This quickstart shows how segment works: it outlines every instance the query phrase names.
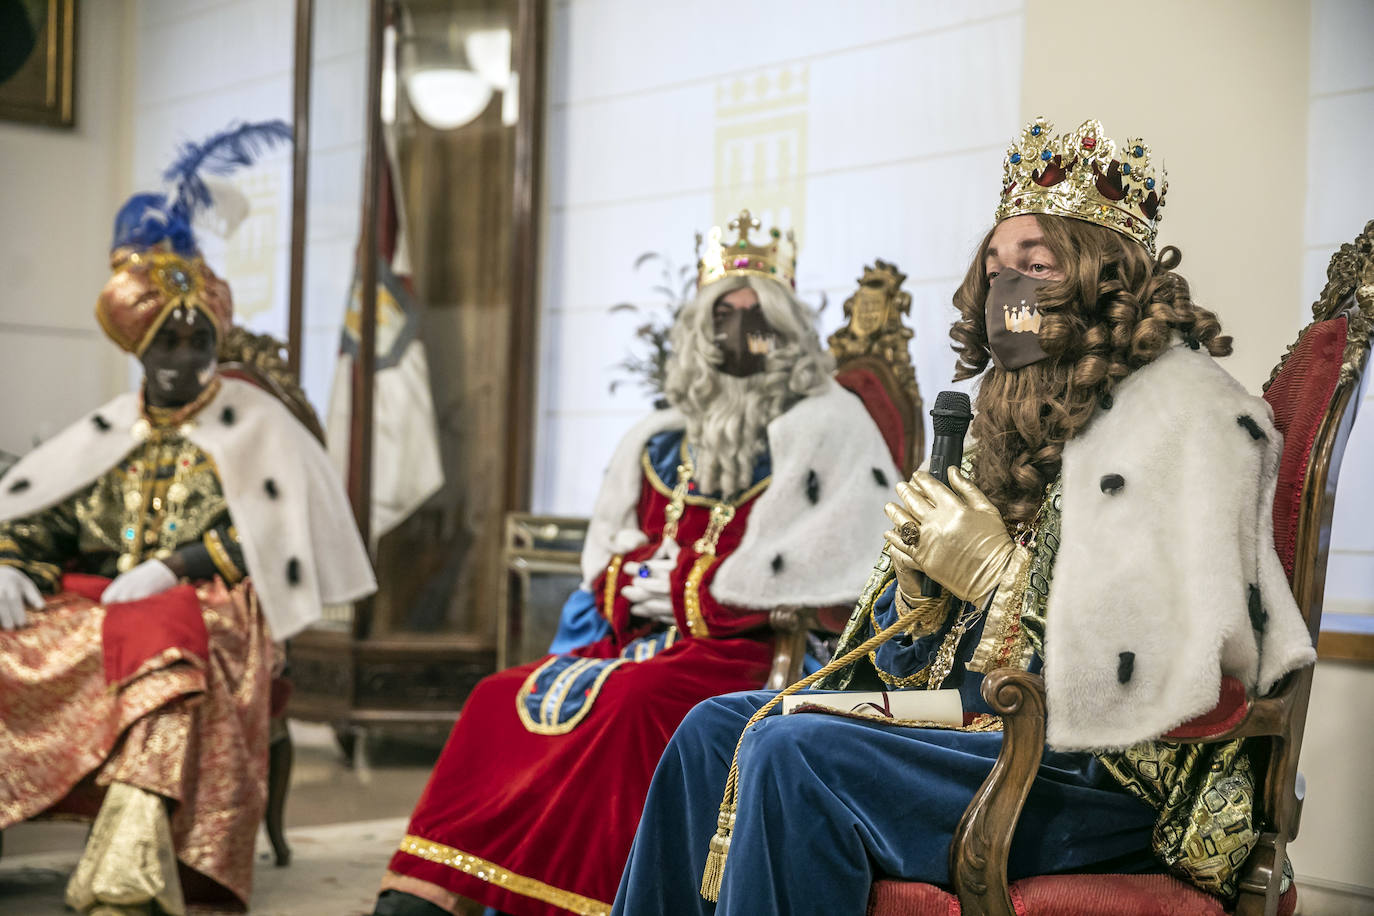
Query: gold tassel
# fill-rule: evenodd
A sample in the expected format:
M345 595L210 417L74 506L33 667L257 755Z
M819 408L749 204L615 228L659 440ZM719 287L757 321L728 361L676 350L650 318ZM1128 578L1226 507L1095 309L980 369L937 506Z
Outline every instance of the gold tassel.
M735 819L735 809L733 805L722 806L718 819L718 830L710 841L708 855L703 874L700 894L706 900L713 903L718 901L722 883L725 863L729 850Z
M703 873L700 895L706 900L713 903L718 901L723 879L724 869L736 820L738 779L738 762L744 735L749 728L767 716L783 698L811 685L823 677L852 663L876 647L900 634L915 622L925 609L921 607L900 612L897 621L841 657L833 659L819 670L790 685L775 695L750 717L736 745L721 804L717 831L710 841L708 854Z

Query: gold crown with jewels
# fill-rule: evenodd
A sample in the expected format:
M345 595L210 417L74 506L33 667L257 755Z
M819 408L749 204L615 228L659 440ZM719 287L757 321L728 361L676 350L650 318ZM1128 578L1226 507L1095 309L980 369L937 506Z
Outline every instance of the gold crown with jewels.
M698 280L698 289L727 276L741 274L768 277L795 289L796 246L792 231L771 228L761 244L754 244L749 237L751 230L761 230L761 221L744 209L723 228L719 226L712 227L704 239L699 232L696 237ZM726 229L736 232L736 240L728 243L723 239Z
M1007 149L1001 198L996 214L997 221L1020 214L1049 214L1082 220L1114 230L1142 244L1154 256L1157 229L1167 187L1165 171L1153 167L1150 148L1140 138L1128 139L1120 148L1105 134L1099 120L1088 119L1074 132L1055 137L1053 124L1041 116L1027 126Z

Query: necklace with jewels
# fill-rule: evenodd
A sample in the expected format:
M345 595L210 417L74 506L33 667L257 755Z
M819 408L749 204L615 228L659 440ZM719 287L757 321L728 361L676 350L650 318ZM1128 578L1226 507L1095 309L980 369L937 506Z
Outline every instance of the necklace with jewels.
M216 377L192 403L173 409L144 405L144 415L133 426L131 432L135 440L145 445L140 456L132 459L126 468L130 479L124 495L124 522L121 528L124 549L115 565L123 573L136 566L146 553L160 558L173 552L181 541L180 522L184 514L184 504L191 492L187 482L194 470L201 451L188 439L194 424L193 418L220 390L220 380ZM169 464L172 468L171 478L164 492L159 492L159 470Z
M695 469L688 445L684 440L680 462L677 468L677 480L673 490L670 503L665 507L664 537L676 539L679 523L684 513L686 501ZM736 504L728 500L713 501L707 527L702 536L692 545L699 555L714 556L719 538L736 514Z

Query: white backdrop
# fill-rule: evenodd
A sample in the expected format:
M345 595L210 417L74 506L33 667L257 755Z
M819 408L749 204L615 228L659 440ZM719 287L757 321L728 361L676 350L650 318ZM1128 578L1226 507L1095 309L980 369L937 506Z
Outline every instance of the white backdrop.
M772 226L774 219L795 228L799 241L798 288L808 302L830 298L820 323L823 336L835 328L864 265L881 256L908 274L919 381L927 401L949 384L953 363L946 332L954 314L949 298L996 206L1003 149L1018 127L1023 24L1020 0L981 0L965 3L893 0L838 7L828 0L761 0L718 8L627 0L575 0L555 3L551 31L541 365L534 506L537 511L582 514L590 510L606 462L620 435L651 405L632 385L608 394L614 364L626 355L639 315L608 315L608 307L623 300L654 307L656 271L634 271L640 253L663 252L679 265L694 263L693 236L747 206Z

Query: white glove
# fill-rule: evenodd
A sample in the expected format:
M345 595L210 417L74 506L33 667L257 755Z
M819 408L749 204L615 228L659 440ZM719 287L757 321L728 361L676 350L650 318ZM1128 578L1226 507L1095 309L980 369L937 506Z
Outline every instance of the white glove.
M628 553L642 546L648 542L648 538L642 530L635 528L622 529L615 534L612 540L614 552L623 555Z
M43 597L35 585L22 571L10 566L0 566L0 627L6 630L20 629L28 624L25 607L41 608L44 603Z
M150 559L119 575L105 590L101 596L101 604L114 604L138 601L160 593L178 585L178 577L160 560Z
M667 537L652 557L643 562L626 562L623 567L624 572L633 578L632 584L623 587L621 593L631 604L630 613L634 616L646 618L659 623L670 624L676 622L670 592L670 576L677 563L680 547L674 538Z

